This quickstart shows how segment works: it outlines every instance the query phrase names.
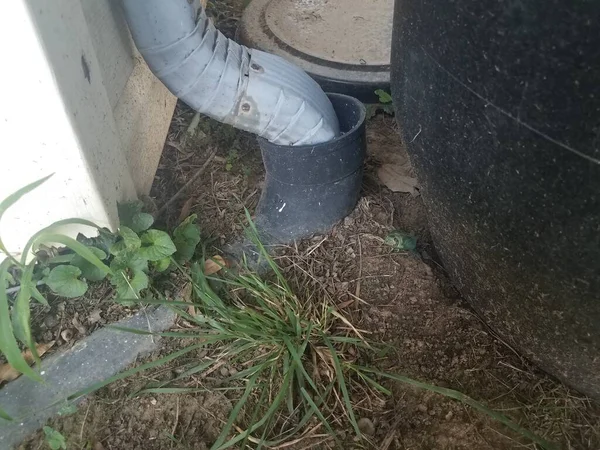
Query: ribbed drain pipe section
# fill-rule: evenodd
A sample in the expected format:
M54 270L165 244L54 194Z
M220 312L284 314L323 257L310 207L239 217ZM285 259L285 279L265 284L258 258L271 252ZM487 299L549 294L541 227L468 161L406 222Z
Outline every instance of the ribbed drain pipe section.
M340 134L338 120L330 101L317 83L299 68L277 56L242 46L227 38L216 29L197 0L123 0L125 16L135 43L151 70L167 87L172 93L199 112L219 121L253 133L276 144L289 145L309 145L330 141Z

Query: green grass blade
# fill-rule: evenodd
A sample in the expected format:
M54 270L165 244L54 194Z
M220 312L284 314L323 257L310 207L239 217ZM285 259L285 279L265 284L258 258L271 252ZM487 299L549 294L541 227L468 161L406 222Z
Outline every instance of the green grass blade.
M357 338L348 337L342 336L329 336L331 342L338 342L344 344L349 344L364 349L373 350L373 345L365 342L364 340ZM381 344L376 344L379 345Z
M128 398L133 398L139 395L142 395L146 393L150 390L157 389L169 389L165 387L171 385L172 385L179 381L189 377L194 374L205 370L216 363L216 360L213 360L197 365L190 369L182 373L173 379L161 382L153 383L149 385L151 387L144 388L134 392L128 395Z
M227 421L218 438L211 448L211 450L224 449L234 444L225 446L224 444L233 426L239 415L242 408L247 402L257 383L258 378L262 372L262 371L255 374L248 382L243 394L234 407L229 416Z
M262 363L258 365L254 365L246 369L244 369L235 374L228 377L222 380L222 383L227 383L233 381L246 379L251 377L258 371L263 370ZM266 361L271 363L274 361Z
M6 421L13 421L13 419L4 409L0 408L0 419L2 419Z
M183 307L198 306L192 303L180 301L160 300L141 297L142 298L124 298L116 299L115 302L120 303L136 303L146 305L163 305L171 307L178 306Z
M210 387L212 388L150 388L141 390L136 393L135 396L147 395L152 394L189 394L209 392L222 391L236 391L246 389L243 387L232 387L216 388Z
M228 335L224 337L214 334L209 334L205 332L198 333L182 332L155 332L132 328L124 327L113 325L109 325L105 328L108 328L133 334L163 337L169 337L185 339L201 339L204 343L208 342L211 343L231 339L233 336Z
M49 306L48 302L45 298L39 291L35 285L34 284L31 288L31 294L33 298L41 304L45 306Z
M24 187L18 190L3 200L0 204L0 221L6 211L26 194L32 191L49 179L54 174L51 174ZM14 263L19 264L17 260L12 257L4 245L0 238L0 251L4 252Z
M314 406L309 405L309 407L297 425L292 429L287 431L277 439L265 442L266 446L273 447L277 446L297 435L315 415L314 410L315 408L319 409L325 403L325 399L329 396L335 386L335 382L331 382L325 389L322 395L312 398Z
M306 380L315 393L318 393L319 391L316 384L312 379L304 367L303 362L299 353L293 346L290 340L285 336L281 336L287 348L289 353L294 361L297 369L302 375L302 379ZM299 350L302 351L302 348Z
M284 400L284 397L288 394L288 389L292 379L292 371L289 371L284 377L282 384L278 393L273 400L269 408L261 419L252 425L246 430L219 447L220 450L228 448L234 445L238 442L242 440L247 436L251 434L265 424L280 407Z
M6 258L0 265L0 350L5 356L9 364L17 371L36 381L42 381L42 378L34 371L30 367L22 355L13 332L8 303L8 297L4 288L7 279L8 271L8 267L12 264L12 260Z
M247 233L249 238L257 248L261 257L265 259L275 275L282 288L291 295L292 291L289 286L285 278L281 272L278 266L269 254L260 239L260 234L254 223L248 210L245 208L245 213L249 226Z
M25 264L29 253L37 241L42 235L50 233L54 234L57 229L63 227L67 225L82 225L91 227L100 230L100 227L94 223L88 220L75 218L70 218L57 221L50 225L37 232L30 238L26 244L22 253L22 259L21 263Z
M249 422L251 424L255 423L257 417L260 411L264 404L264 400L269 390L267 387L266 387L261 390L261 394L259 399L256 403L255 407ZM263 431L263 435L262 435L256 450L261 450L262 448L266 433L268 432L268 428L270 424L270 420L268 420ZM242 449L246 448L246 443L251 434L248 433L243 440L240 445ZM272 365L270 379L272 380L274 376L276 371L276 367Z
M357 371L358 376L378 391L385 395L392 395L391 391L380 384L372 378L367 375L363 372L359 371Z
M329 433L334 439L337 445L340 446L341 444L339 441L335 432L314 401L306 390L302 387L301 392L306 401L310 406L312 411L322 423Z
M20 289L14 304L12 314L12 321L14 334L31 352L38 366L40 361L32 335L31 331L30 320L31 313L30 308L31 291L33 272L35 265L35 261L32 261L26 268L22 275L20 282Z
M353 409L348 390L346 384L343 370L336 351L328 337L322 334L322 339L330 351L333 362L337 380L345 405L349 419L357 435L359 438L362 434L359 428Z
M77 241L69 237L63 235L50 233L41 233L35 242L42 241L62 244L70 249L102 271L103 273L112 275L111 269L100 260L89 248Z
M196 344L172 353L160 359L143 364L139 366L120 373L106 379L74 393L69 396L66 400L71 401L89 394L96 391L101 388L116 381L124 379L130 376L165 364L173 360L202 347L205 344Z
M437 393L449 398L462 402L483 413L506 426L510 429L537 444L546 450L558 450L558 446L553 443L549 442L517 424L506 416L485 406L485 405L458 391L421 382L405 376L383 372L373 369L352 367L358 371L364 371L429 391Z

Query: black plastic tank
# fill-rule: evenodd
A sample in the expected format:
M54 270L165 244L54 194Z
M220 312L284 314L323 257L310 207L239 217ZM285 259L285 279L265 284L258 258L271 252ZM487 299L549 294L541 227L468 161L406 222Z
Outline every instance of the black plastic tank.
M392 54L392 90L399 123L412 161L418 173L436 247L453 281L490 327L543 369L586 394L600 400L600 2L592 0L504 0L396 0Z

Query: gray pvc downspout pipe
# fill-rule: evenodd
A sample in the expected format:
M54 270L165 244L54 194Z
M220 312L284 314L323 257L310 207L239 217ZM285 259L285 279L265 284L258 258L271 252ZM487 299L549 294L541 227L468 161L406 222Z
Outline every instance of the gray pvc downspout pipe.
M317 83L301 69L277 56L243 46L227 38L216 29L197 0L123 0L125 15L136 46L152 71L172 93L197 111L219 121L258 135L273 143L285 145L305 145L326 142L339 135L338 120L330 101Z

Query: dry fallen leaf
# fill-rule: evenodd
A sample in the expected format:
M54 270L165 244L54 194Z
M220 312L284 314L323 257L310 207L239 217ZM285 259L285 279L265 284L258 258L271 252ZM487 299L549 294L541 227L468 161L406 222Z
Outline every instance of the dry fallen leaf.
M223 257L216 255L211 258L205 261L204 272L205 275L211 275L219 272L222 268L227 267L227 264Z
M188 308L188 314L195 316L196 312L194 305L192 304L192 296L193 288L192 283L187 282L183 287L177 294L177 299L181 301L190 303L190 305Z
M11 381L19 377L22 374L15 369L7 363L0 365L0 382ZM54 345L55 341L52 341L45 344L37 344L36 347L37 352L40 357L42 356ZM22 353L23 357L29 365L33 364L34 360L31 350L27 350Z
M337 305L337 309L343 309L347 307L356 303L355 299L350 299L352 300L348 300Z
M195 197L191 197L187 200L186 200L181 209L181 211L177 222L180 223L184 221L190 214L191 208L195 200Z
M380 180L384 185L394 192L402 192L416 194L418 183L416 178L410 176L410 166L404 165L400 165L384 164L378 169L377 173Z

